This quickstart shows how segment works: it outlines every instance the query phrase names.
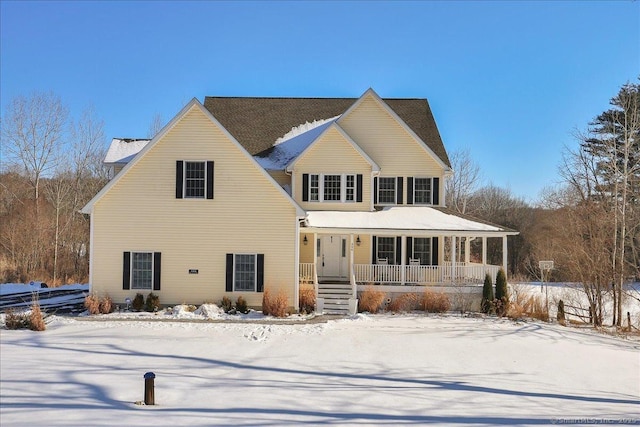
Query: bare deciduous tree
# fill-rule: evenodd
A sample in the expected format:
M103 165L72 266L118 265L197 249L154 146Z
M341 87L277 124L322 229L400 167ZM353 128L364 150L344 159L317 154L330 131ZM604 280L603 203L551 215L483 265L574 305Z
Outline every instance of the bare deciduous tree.
M468 149L454 151L450 156L454 175L446 181L446 199L447 206L456 211L463 214L467 213L467 204L473 192L479 187L481 175L479 166L474 162Z

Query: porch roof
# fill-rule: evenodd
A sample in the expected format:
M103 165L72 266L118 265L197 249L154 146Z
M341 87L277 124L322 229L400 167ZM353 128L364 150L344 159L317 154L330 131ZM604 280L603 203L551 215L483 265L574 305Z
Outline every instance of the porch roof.
M305 222L306 228L302 228L301 231L354 232L365 233L374 231L379 234L406 232L434 235L487 236L498 236L518 234L517 231L501 226L459 215L442 208L416 206L414 207L387 207L378 211L368 212L346 211L309 211Z

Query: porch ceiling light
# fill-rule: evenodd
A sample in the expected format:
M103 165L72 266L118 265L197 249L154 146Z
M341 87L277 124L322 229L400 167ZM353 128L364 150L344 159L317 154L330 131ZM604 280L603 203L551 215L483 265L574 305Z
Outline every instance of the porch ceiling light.
M361 245L361 240L359 234L356 239L356 245L359 246Z

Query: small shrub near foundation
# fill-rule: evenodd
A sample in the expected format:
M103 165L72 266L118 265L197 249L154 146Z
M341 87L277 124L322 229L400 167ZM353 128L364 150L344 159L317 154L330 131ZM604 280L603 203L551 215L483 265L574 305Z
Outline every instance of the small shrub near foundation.
M263 296L262 307L262 311L264 315L270 315L276 317L285 317L287 314L287 298L286 294L281 290L277 295L273 296L269 289L265 289Z
M315 290L313 286L309 285L301 285L299 293L299 302L300 312L309 313L314 312L315 308L316 301Z
M384 302L386 297L386 293L382 291L376 289L372 286L366 286L364 291L360 293L358 301L358 311L361 312L377 313L381 308Z
M149 293L146 299L145 306L145 310L149 312L154 312L158 310L160 306L159 296L152 292L150 293Z
M106 295L99 299L99 309L100 313L104 314L108 314L112 312L113 310L113 303L112 298L108 295Z
M224 295L220 303L220 307L224 310L225 313L228 313L232 311L234 307L230 298Z
M100 313L100 300L98 296L94 294L90 294L85 297L84 306L91 315L95 315Z
M237 312L245 314L249 311L246 300L241 296L239 296L236 303L236 308Z
M443 293L426 290L422 296L422 299L420 305L421 309L427 312L432 313L443 313L449 311L451 307L450 301L447 295Z
M132 302L132 308L136 311L140 311L143 309L144 305L144 297L141 293L137 293L134 298Z
M416 309L418 305L419 299L418 295L414 293L406 293L398 296L391 301L387 308L390 311L396 313L408 312L412 311Z

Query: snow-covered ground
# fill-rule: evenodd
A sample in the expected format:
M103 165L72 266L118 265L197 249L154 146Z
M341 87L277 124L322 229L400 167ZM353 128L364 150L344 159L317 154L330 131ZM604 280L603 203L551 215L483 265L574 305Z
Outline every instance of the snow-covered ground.
M294 316L285 320L266 318L256 311L239 317L225 314L213 304L197 308L180 306L154 313L123 312L97 316L49 316L46 332L0 330L0 423L1 427L26 425L75 426L152 425L156 426L279 425L501 425L588 424L608 422L640 423L640 339L636 336L627 339L610 337L586 327L565 327L552 323L450 315L403 314L359 315L347 318L328 318L321 316ZM156 373L155 406L135 404L144 400L144 373ZM550 286L550 302L573 295L568 287ZM0 285L0 296L24 291L25 285ZM540 294L540 286L514 285L512 291ZM638 315L639 304L631 298L625 306Z
M154 320L96 320L52 316L45 332L1 330L0 348L0 420L2 427L27 425L70 426L152 425L157 426L278 425L469 425L532 425L576 421L583 424L596 420L640 420L640 344L636 341L614 338L583 329L540 323L444 315L360 315L340 320L263 324L241 321L233 323ZM144 399L144 373L155 372L155 407L134 404Z

